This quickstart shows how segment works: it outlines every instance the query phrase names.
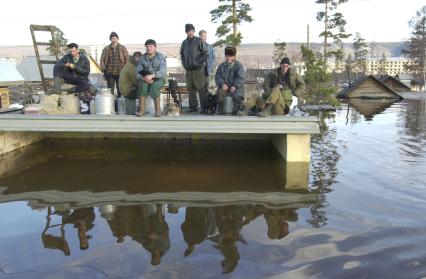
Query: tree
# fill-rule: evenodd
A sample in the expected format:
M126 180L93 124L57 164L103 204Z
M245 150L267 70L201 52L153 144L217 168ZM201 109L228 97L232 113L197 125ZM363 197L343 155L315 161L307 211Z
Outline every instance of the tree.
M324 5L324 10L317 13L317 21L324 21L324 31L320 33L319 37L324 37L323 47L323 51L324 67L327 68L327 63L328 57L334 56L338 59L340 59L339 55L341 55L340 48L336 50L330 50L330 39L333 39L334 43L341 44L343 39L348 38L352 35L351 34L347 34L345 29L346 21L344 18L342 13L336 12L332 15L331 13L336 10L339 5L348 1L349 0L316 0L316 3Z
M279 42L279 39L278 41L274 43L273 60L276 64L279 64L282 59L283 58L287 56L287 54L286 50L287 44L284 42Z
M64 54L67 50L67 45L68 41L64 36L65 34L58 28L56 28L54 32L55 40L55 44L53 40L49 40L49 44L50 44L47 48L48 51L50 55L56 56L60 56Z
M407 47L403 50L403 54L407 56L412 59L413 63L414 64L405 66L405 68L414 72L418 76L418 80L423 80L423 84L425 81L425 77L426 67L425 63L426 57L426 6L423 6L420 10L416 12L416 16L412 18L409 22L409 26L412 28L411 37L407 43Z
M214 10L210 11L211 17L211 22L216 23L222 18L221 24L216 31L216 36L219 38L217 42L214 43L214 46L219 46L228 45L237 46L241 44L242 36L240 32L238 32L237 27L241 22L251 22L253 21L252 17L248 14L251 10L250 4L242 2L244 0L219 0L219 2L225 2L225 4L220 5ZM231 26L232 28L232 34L231 31Z
M387 58L385 53L382 53L382 57L379 59L378 64L378 73L379 75L383 75L387 74L386 67Z
M357 32L353 41L353 46L352 44L354 56L354 64L355 62L354 68L355 72L360 72L364 74L366 73L367 69L367 63L366 63L368 52L368 48L364 38L362 38L360 33L358 32Z
M324 60L319 58L312 50L302 45L301 49L303 60L305 64L306 69L304 79L306 86L306 99L311 102L320 103L325 100L334 105L336 101L333 96L336 91L335 87L330 84L331 76L324 68Z

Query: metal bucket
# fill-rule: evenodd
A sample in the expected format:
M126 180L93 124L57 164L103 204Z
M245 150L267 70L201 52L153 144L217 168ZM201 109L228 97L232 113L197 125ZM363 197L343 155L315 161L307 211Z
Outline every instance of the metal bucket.
M226 95L224 98L223 106L223 110L224 114L231 114L233 110L233 100L231 96L230 95Z
M114 97L111 92L111 89L105 88L101 88L103 89L99 89L95 98L95 108L96 114L101 115L110 115L114 114Z

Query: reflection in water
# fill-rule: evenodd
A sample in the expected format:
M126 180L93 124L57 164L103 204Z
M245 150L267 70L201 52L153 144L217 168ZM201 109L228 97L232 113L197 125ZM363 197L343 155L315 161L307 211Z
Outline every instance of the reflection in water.
M319 115L320 133L312 136L311 147L311 160L314 162L311 166L311 188L315 190L318 195L317 202L310 207L312 218L307 221L315 227L320 227L327 224L327 218L324 209L328 204L326 198L326 194L332 190L331 187L335 182L338 174L337 163L341 157L335 144L337 133L336 129L328 126L326 121L334 116L328 112L321 112Z
M211 243L213 248L224 257L220 262L223 273L229 273L234 271L238 264L240 259L239 245L250 245L241 234L241 229L260 216L266 221L266 229L265 233L270 240L280 240L289 234L289 221L294 222L298 220L297 208L270 208L257 204L248 205L231 205L211 207L194 207L180 208L185 210L185 216L181 228L182 235L187 246L185 250L181 252L184 257L191 257L196 247L206 241ZM118 245L130 241L134 241L142 245L151 255L151 265L157 265L161 263L161 259L170 249L169 227L165 217L165 208L170 206L169 214L178 214L179 207L175 205L155 204L140 204L142 205L126 206L105 205L98 207L102 217L106 220L112 234ZM65 232L65 227L70 224L75 230L75 236L79 241L79 250L85 250L89 248L89 240L97 235L89 235L88 232L94 227L95 221L94 207L71 209L57 209L49 205L47 212L45 228L42 233L42 240L44 248L61 250L65 256L70 256L72 249L68 243ZM56 236L49 232L56 227L60 227L60 236ZM50 222L54 216L59 216L61 221L55 225Z
M288 191L293 185L300 186L307 180L300 168L274 160L275 151L261 140L246 150L214 143L206 149L197 150L197 144L188 141L151 145L152 151L143 143L139 149L133 142L61 141L42 142L40 150L3 157L0 163L0 278L216 278L227 277L252 279L271 278L423 278L426 273L425 207L426 111L424 102L400 101L368 121L354 109L338 111L334 114L320 114L322 134L313 137L309 184L310 191ZM61 145L70 148L71 152L63 152ZM176 191L182 184L186 192ZM132 171L137 175L127 176ZM53 172L53 178L47 178Z
M297 221L296 209L309 206L318 196L307 191L309 164L290 164L283 162L269 141L258 140L241 145L236 142L211 141L206 143L166 140L161 142L125 140L108 141L96 140L49 140L30 147L31 152L11 155L0 176L0 202L26 200L33 209L46 208L46 223L41 237L44 248L60 251L63 255L72 257L78 250L86 252L97 240L97 232L105 226L95 216L101 216L108 226L114 245L124 246L130 242L139 245L149 253L151 265L160 265L171 248L170 228L166 217L184 215L184 220L180 223L181 234L185 245L179 253L182 258L197 258L197 248L208 246L222 259L217 262L223 273L233 273L240 261L241 246L250 246L250 241L246 241L241 230L257 218L262 218L266 225L265 235L271 240L281 240L289 234L289 221ZM78 243L78 249L72 245L75 239Z
M361 114L364 116L367 121L369 121L373 119L374 115L376 115L381 113L398 101L394 99L349 99L348 102L349 105L354 108ZM349 111L349 106L348 109Z
M92 237L86 233L91 230L94 226L95 215L93 207L87 208L79 208L72 211L68 209L66 210L56 210L52 213L52 207L49 206L47 210L46 223L45 229L42 233L42 238L43 244L45 248L62 250L66 256L70 256L70 249L67 241L65 237L65 232L64 228L66 224L72 224L77 230L76 234L78 237L81 250L85 250L89 248L89 241L87 241ZM60 237L48 234L48 230L57 226L61 227L60 228L61 235ZM61 223L52 225L51 220L53 215L57 215L61 217Z

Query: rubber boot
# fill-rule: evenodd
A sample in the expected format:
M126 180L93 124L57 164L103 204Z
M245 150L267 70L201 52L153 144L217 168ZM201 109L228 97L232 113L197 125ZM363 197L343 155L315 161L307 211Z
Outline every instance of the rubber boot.
M156 97L155 99L154 97L155 114L155 117L161 117L161 112L160 101L160 97Z
M242 98L238 97L236 97L235 99L234 97L233 104L232 115L238 115L236 114L240 111L242 103Z
M60 77L54 77L53 90L54 93L59 93L61 92L62 80Z
M146 98L148 97L144 96L140 96L139 99L139 111L136 115L136 116L141 117L145 114L145 110Z
M262 117L266 117L271 116L273 104L269 103L265 106L264 110L259 113L258 116Z
M216 115L224 115L223 105L219 104L217 106Z
M247 116L249 111L249 108L247 104L243 103L240 110L237 112L237 116Z

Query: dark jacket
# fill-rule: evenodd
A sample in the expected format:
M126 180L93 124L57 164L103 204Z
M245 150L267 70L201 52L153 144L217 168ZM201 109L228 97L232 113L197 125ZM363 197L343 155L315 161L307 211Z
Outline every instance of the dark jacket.
M282 91L289 88L294 96L298 97L302 97L305 89L305 84L302 77L298 74L295 69L290 67L284 77L285 82L285 86ZM271 90L278 85L283 78L280 67L270 72L265 79L263 86L264 92L264 97L270 94Z
M90 73L90 64L89 60L84 54L80 54L80 56L77 62L74 62L73 58L71 54L67 54L63 56L63 57L58 63L59 66L64 67L66 63L70 63L75 65L74 69L67 68L67 70L71 72L73 75L75 77L87 80Z
M206 44L198 37L194 36L192 39L186 38L182 43L180 52L181 60L183 65L186 70L196 70L205 67L208 56L208 48Z
M219 89L223 84L227 84L229 88L230 87L236 87L236 91L238 96L244 98L245 92L245 71L243 65L239 61L235 60L231 67L226 61L222 63L218 66L215 77L216 84Z

